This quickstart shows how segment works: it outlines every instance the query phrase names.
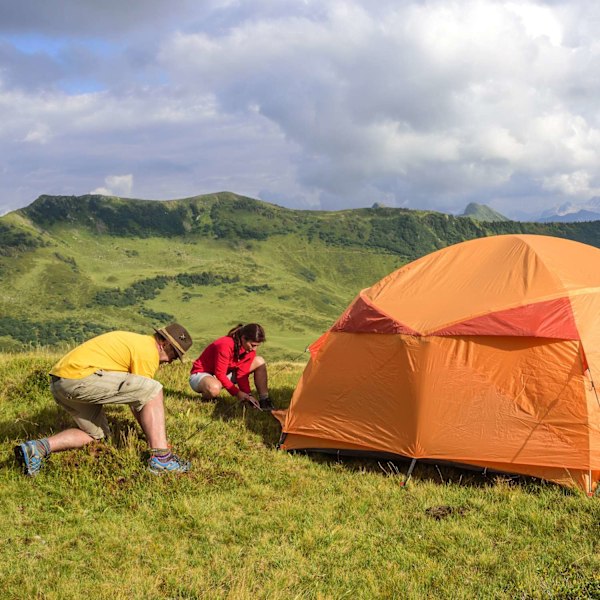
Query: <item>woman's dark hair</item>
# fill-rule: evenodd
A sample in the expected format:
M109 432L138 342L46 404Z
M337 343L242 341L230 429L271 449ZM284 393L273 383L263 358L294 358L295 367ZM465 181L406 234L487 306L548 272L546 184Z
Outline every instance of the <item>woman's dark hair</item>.
M257 343L261 343L267 341L263 327L259 324L255 323L245 324L239 324L228 332L228 336L233 338L234 342L234 357L236 361L239 360L239 356L241 345L241 338L244 337L249 341Z

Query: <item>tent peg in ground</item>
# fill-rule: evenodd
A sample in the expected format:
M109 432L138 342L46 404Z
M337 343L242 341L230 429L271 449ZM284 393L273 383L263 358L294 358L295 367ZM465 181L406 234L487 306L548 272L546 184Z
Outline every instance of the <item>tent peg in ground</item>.
M411 463L408 470L406 477L403 482L399 484L403 487L407 487L408 483L412 476L412 473L416 464L417 460L418 459L412 459Z

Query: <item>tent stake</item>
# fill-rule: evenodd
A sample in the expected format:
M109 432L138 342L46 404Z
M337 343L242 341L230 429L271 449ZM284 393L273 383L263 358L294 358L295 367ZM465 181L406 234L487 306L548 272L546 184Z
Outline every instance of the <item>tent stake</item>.
M600 496L600 483L597 484L595 491L593 490L594 482L592 478L592 471L590 468L589 473L589 491L587 495L591 498L593 497Z
M276 449L279 450L281 449L281 445L284 443L287 436L287 432L282 432L280 437L279 441L276 446Z
M412 461L409 467L405 480L399 484L403 487L406 487L412 475L412 473L417 461L417 459L412 459Z

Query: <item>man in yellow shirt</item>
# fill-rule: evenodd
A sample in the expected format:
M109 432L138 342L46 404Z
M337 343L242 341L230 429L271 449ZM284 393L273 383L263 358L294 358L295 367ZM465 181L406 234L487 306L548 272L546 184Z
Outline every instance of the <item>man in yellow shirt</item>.
M102 439L110 434L103 404L125 404L129 406L145 434L150 449L149 470L156 474L167 472L187 472L191 466L190 462L182 460L169 449L166 434L162 385L153 378L159 366L182 357L192 344L190 334L180 325L175 323L156 330L153 336L121 331L113 331L93 338L76 347L55 364L50 373L50 388L56 402L72 415L77 427L64 430L47 438L27 441L15 446L15 455L25 474L32 476L37 474L51 453L82 447L93 441Z

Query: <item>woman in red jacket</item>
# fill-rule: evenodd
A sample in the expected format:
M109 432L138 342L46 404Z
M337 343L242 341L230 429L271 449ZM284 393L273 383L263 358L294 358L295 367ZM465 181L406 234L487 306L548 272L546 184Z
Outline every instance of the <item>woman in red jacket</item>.
M240 324L230 331L227 335L216 340L207 346L193 364L189 380L191 388L205 399L210 400L216 398L223 387L232 395L242 402L246 401L263 410L273 410L273 405L269 397L266 361L261 357L256 355L256 351L260 344L265 341L265 332L261 325L254 323L244 325ZM251 394L249 375L253 375L255 387L259 395L258 402Z

